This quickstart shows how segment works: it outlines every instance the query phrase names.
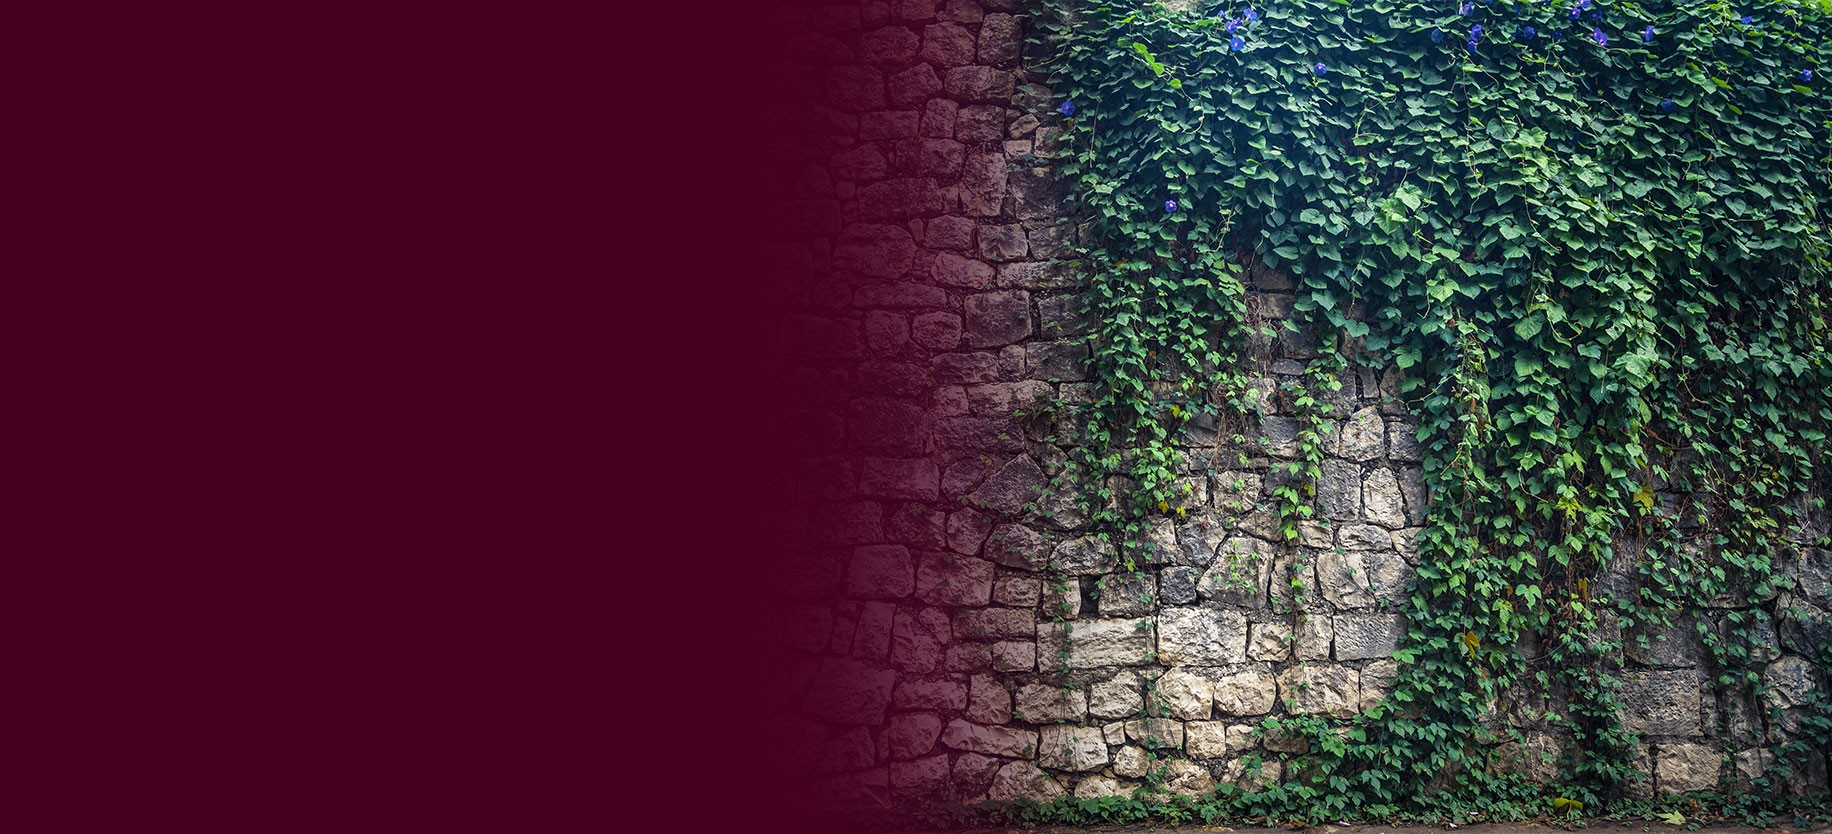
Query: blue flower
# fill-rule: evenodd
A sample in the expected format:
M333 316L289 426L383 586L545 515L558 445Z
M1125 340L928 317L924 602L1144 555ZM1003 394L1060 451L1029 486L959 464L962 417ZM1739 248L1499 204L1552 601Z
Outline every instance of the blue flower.
M1478 44L1476 40L1472 39L1466 45L1467 51L1474 53L1477 50Z
M1238 21L1231 19L1226 22L1224 29L1230 34L1235 32L1239 26Z
M1171 201L1166 201L1165 206L1166 212L1174 214L1177 210L1179 205L1173 200Z
M1599 28L1593 28L1592 38L1601 46L1606 46L1608 42L1608 36Z
M1591 0L1578 0L1577 6L1582 9L1586 9L1590 8L1591 4Z
M1320 62L1313 66L1313 73L1318 76L1324 76L1327 72L1327 68L1325 64Z
M1743 16L1741 19L1741 23L1745 25L1749 25L1753 24L1753 17L1749 16Z
M1473 10L1474 6L1473 2L1465 2L1460 5L1459 12L1461 16L1468 16Z
M1642 34L1643 34L1644 42L1650 42L1653 40L1655 33L1655 28L1651 25L1645 28Z
M1582 10L1574 6L1570 11L1569 15L1571 19L1576 20L1580 19L1582 14Z
M1601 9L1592 9L1588 18L1593 21L1601 21L1603 15Z
M1536 33L1534 27L1528 26L1523 29L1523 36L1525 40L1530 40L1534 39Z
M1442 42L1443 34L1440 28L1434 28L1431 33L1430 37L1433 43L1438 43Z
M1810 81L1813 76L1813 72L1809 69L1803 69L1800 74L1801 79L1804 81Z
M1254 21L1258 19L1259 15L1254 9L1249 8L1245 10L1244 16L1246 21Z
M1234 51L1241 51L1244 47L1244 39L1238 36L1234 36L1230 41L1230 48Z
M1675 102L1670 99L1665 99L1660 105L1661 109L1665 112L1671 113L1675 110L1677 106Z
M1551 37L1555 40L1562 39L1564 36L1564 32L1562 28L1557 28L1551 31Z
M1477 40L1483 31L1483 27L1479 24L1475 24L1471 28L1469 36L1471 41Z
M1075 112L1076 108L1072 100L1065 100L1061 106L1060 111L1066 116L1073 116Z

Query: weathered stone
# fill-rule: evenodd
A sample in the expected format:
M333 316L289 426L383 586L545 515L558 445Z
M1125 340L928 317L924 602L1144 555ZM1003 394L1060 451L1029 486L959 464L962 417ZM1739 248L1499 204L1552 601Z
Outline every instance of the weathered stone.
M1375 600L1372 592L1367 589L1368 578L1362 554L1356 551L1342 551L1329 550L1317 553L1316 570L1323 597L1340 610L1360 609L1372 607Z
M1161 572L1159 582L1160 588L1159 593L1163 603L1169 605L1183 605L1195 602L1198 598L1198 591L1200 572L1195 568L1178 566L1166 568Z
M1284 763L1276 760L1251 761L1251 757L1244 756L1227 762L1221 767L1221 781L1235 785L1237 789L1243 792L1260 792L1271 786L1282 784Z
M1027 504L1036 500L1040 489L1047 481L1047 476L1029 455L1019 455L1011 460L985 481L970 496L970 500L979 507L1007 514L1019 512Z
M1261 420L1260 429L1266 453L1272 457L1285 458L1294 457L1298 451L1297 439L1298 429L1296 419L1284 416L1266 416Z
M1253 623L1250 628L1248 655L1250 659L1258 661L1285 661L1291 654L1291 630L1289 624L1283 622Z
M965 709L968 703L968 687L957 681L905 681L897 685L892 698L892 706L898 709Z
M955 125L960 107L958 103L946 99L936 98L925 103L918 129L920 136L932 138L954 138Z
M1079 296L1056 296L1037 300L1040 317L1040 333L1044 338L1059 339L1064 337L1081 335L1088 332L1089 325L1087 317L1080 311L1085 299Z
M1556 782L1559 776L1558 759L1561 751L1556 740L1546 735L1534 734L1526 743L1510 742L1498 745L1492 753L1488 768L1491 773L1516 775L1532 784L1550 784Z
M1697 736L1701 734L1699 702L1700 690L1700 673L1689 669L1672 671L1650 671L1632 670L1623 672L1620 693L1625 707L1622 713L1624 727L1648 735Z
M1081 577L1065 577L1044 582L1039 607L1042 616L1047 618L1060 617L1071 619L1078 617L1082 607Z
M990 648L990 662L993 669L1000 671L1034 671L1036 667L1036 644L1031 641L1002 641L993 644Z
M1057 546L1049 559L1057 568L1068 574L1091 575L1109 572L1118 564L1118 554L1113 545L1097 536L1085 536L1065 541Z
M1208 722L1192 722L1187 725L1186 750L1192 757L1208 759L1227 759L1258 747L1258 740L1251 726L1220 721Z
M1037 579L1017 577L1005 577L995 581L992 590L992 600L994 604L1015 607L1035 607L1040 599L1041 582Z
M1264 609L1268 603L1268 588L1272 581L1275 547L1257 539L1236 536L1227 540L1219 547L1214 560L1198 582L1197 591L1202 598L1251 609Z
M998 262L1022 259L1029 253L1028 240L1022 226L1015 224L1008 225L983 225L978 229L979 256L987 261Z
M1705 647L1692 619L1675 619L1665 626L1657 626L1643 619L1623 637L1624 653L1631 662L1651 666L1688 667L1697 666L1705 659Z
M979 23L984 17L983 7L975 0L947 0L942 9L937 12L937 19L962 23Z
M1080 669L1108 666L1129 666L1144 664L1153 651L1153 634L1150 620L1085 620L1066 624L1047 623L1036 626L1039 652L1051 658L1057 657L1066 636L1070 642L1069 663L1073 668Z
M1047 768L1077 771L1089 771L1105 767L1109 761L1108 750L1098 728L1059 726L1048 726L1041 729L1039 764Z
M864 34L860 40L859 58L868 63L878 64L901 65L914 61L922 40L915 32L903 27L884 27Z
M1350 550L1363 551L1392 550L1394 534L1384 528L1367 524L1347 524L1338 527L1335 540L1337 545Z
M966 215L974 217L995 217L999 215L1005 195L1008 177L1008 168L1002 154L969 154L964 161L959 194L961 209Z
M845 592L848 597L875 599L895 599L909 596L914 590L914 561L908 548L901 545L876 545L855 548L846 576Z
M1399 664L1392 660L1380 660L1367 665L1362 669L1361 684L1361 699L1357 710L1364 712L1379 704L1391 690L1398 676Z
M1810 662L1800 657L1788 656L1767 666L1763 673L1763 681L1769 692L1768 705L1772 708L1792 708L1804 706L1811 702L1813 693L1823 691L1823 682L1820 674Z
M987 65L998 66L1017 60L1020 39L1019 28L1014 16L1006 14L988 14L983 19L977 45L977 57L979 62Z
M1158 619L1158 646L1162 661L1169 665L1218 665L1245 661L1247 626L1245 615L1238 611L1183 607L1171 607L1161 610Z
M824 81L826 98L829 103L841 110L854 113L884 108L885 102L885 84L883 75L877 68L866 66L841 66L828 69Z
M871 602L863 605L853 635L851 652L853 656L870 660L888 660L893 637L895 606L888 602Z
M1098 613L1103 616L1135 616L1148 613L1156 608L1157 584L1155 576L1149 573L1121 571L1104 577L1099 582Z
M1022 340L1030 336L1032 327L1029 293L1020 290L979 293L968 296L965 301L965 343L970 347L985 347L1003 345Z
M1105 719L1121 718L1137 714L1144 707L1139 692L1137 677L1128 670L1117 675L1109 681L1094 683L1090 688L1088 707L1089 714L1096 718Z
M1168 771L1165 782L1165 790L1174 795L1194 797L1205 795L1214 789L1215 785L1214 779L1207 769L1189 760L1178 759L1168 762L1165 766Z
M1398 473L1398 485L1405 499L1407 524L1415 526L1423 524L1428 516L1429 506L1428 494L1423 482L1422 468L1413 466L1401 469Z
M940 717L932 713L909 713L892 717L885 731L888 737L891 757L898 760L909 760L928 753L933 747L941 731L942 723Z
M1162 718L1135 719L1124 722L1125 734L1129 740L1140 743L1148 749L1157 749L1181 747L1184 741L1184 729L1183 722Z
M828 166L833 175L843 179L862 180L876 180L884 178L888 171L888 164L883 154L874 145L862 145L837 154L829 160Z
M954 23L941 23L925 27L919 57L939 70L947 70L973 63L976 47L974 34L965 27Z
M1110 777L1097 775L1082 779L1075 789L1074 794L1078 799L1096 799L1104 797L1121 797L1126 795L1118 781Z
M1088 345L1080 342L1038 342L1025 345L1026 355L1025 361L1026 373L1029 378L1052 381L1081 381L1087 378Z
M900 797L924 797L939 798L944 797L948 788L949 770L949 757L945 754L939 754L908 762L894 761L889 766L889 778L892 795Z
M1397 529L1407 526L1407 519L1399 484L1391 469L1377 468L1367 473L1363 483L1363 515L1366 520L1389 529Z
M1214 702L1216 714L1225 715L1246 716L1261 715L1271 712L1276 703L1276 680L1264 664L1250 663L1220 671L1214 681Z
M1124 722L1116 721L1101 725L1102 734L1104 739L1111 748L1125 744Z
M967 699L966 716L970 721L990 725L1003 725L1012 719L1012 707L1010 694L993 675L973 675L970 680L970 695Z
M1150 762L1144 749L1136 746L1124 746L1114 753L1114 771L1118 776L1130 778L1138 778L1146 776L1150 771Z
M946 523L947 543L948 547L958 553L969 555L977 554L993 528L993 522L988 516L970 509L963 509L949 515Z
M954 788L963 795L970 797L986 793L999 769L1006 762L1002 760L973 753L967 753L959 756L955 761L951 775Z
M1364 462L1380 457L1385 449L1385 425L1376 408L1363 408L1344 421L1334 437L1331 446L1332 454L1355 461Z
M983 555L992 561L1011 567L1029 570L1037 570L1043 568L1048 550L1046 540L1039 534L1028 528L1013 524L1001 524L994 528L986 540Z
M994 778L987 795L993 801L1008 801L1023 799L1045 802L1065 796L1066 793L1058 782L1031 762L1013 762L1002 767Z
M949 69L944 76L943 88L951 98L964 102L987 103L1006 103L1010 101L1014 87L1014 79L1012 73L983 66L963 66Z
M1360 700L1358 671L1347 667L1306 665L1289 668L1277 678L1279 697L1293 714L1324 713L1345 715L1354 711Z
M1403 618L1399 613L1346 613L1336 615L1333 622L1333 635L1336 659L1340 661L1391 657L1405 633Z
M851 658L828 657L821 665L804 700L803 714L833 723L876 727L882 725L897 676L896 671L880 669Z
M916 110L882 111L862 115L860 122L860 139L865 140L895 140L913 138L917 136L920 116Z
M1079 722L1086 718L1088 711L1088 699L1079 688L1064 689L1058 686L1043 684L1026 684L1017 690L1015 700L1014 717L1027 723L1042 724L1063 720Z
M1015 758L1030 758L1037 750L1037 736L1036 732L1002 727L977 725L956 718L948 724L941 734L941 742L950 749Z
M1304 614L1297 623L1294 653L1299 661L1326 661L1330 659L1330 653L1334 635L1333 622L1332 617L1322 614Z
M950 640L950 631L946 615L938 609L930 608L914 613L899 610L894 619L891 652L891 662L904 671L922 674L933 672L942 665L943 649Z
M1001 264L998 269L998 282L999 286L1036 290L1061 289L1074 286L1077 280L1074 272L1046 262L1014 262Z
M869 457L860 461L859 473L856 487L858 494L868 497L925 501L935 501L939 494L939 474L933 459L927 458L908 459Z
M1735 772L1732 789L1736 791L1747 792L1754 787L1753 783L1767 774L1774 765L1777 758L1769 750L1758 748L1739 752L1733 755L1732 762Z
M1164 673L1153 686L1153 702L1149 705L1152 714L1167 715L1186 720L1205 720L1211 715L1213 694L1213 681L1190 669L1178 668Z
M1722 753L1706 744L1658 744L1656 758L1656 787L1662 794L1675 794L1718 789Z
M921 557L916 577L916 595L930 605L957 606L984 606L990 599L994 571L992 563L981 559L953 554L931 553Z
M834 248L833 265L836 270L850 271L866 278L889 280L899 278L910 271L915 262L916 246L906 228L893 225L853 224L842 233Z
M1034 634L1035 624L1034 613L1028 609L982 608L957 611L953 620L953 634L960 639L984 639L1017 637L1028 638Z
M1789 651L1808 656L1816 655L1822 645L1832 643L1832 614L1807 602L1801 597L1786 593L1780 595L1777 606L1778 614L1777 628L1779 640L1782 646Z
M994 105L970 105L961 108L957 118L955 136L959 140L970 144L979 145L999 141L1003 135L1007 116L1005 108Z
M1010 183L1015 202L1017 217L1027 220L1059 217L1062 213L1062 206L1068 195L1067 183L1055 176L1054 168L1022 168L1011 175Z
M1321 465L1318 479L1316 499L1324 515L1334 521L1359 521L1363 488L1360 467L1352 463L1328 458Z
M887 88L889 101L897 107L908 107L923 103L943 89L943 83L929 64L923 63L893 75L888 80Z

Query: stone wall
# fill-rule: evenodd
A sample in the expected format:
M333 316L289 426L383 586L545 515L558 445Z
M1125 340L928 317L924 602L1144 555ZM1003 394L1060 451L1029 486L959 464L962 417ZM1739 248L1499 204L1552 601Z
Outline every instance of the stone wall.
M1189 515L1159 520L1150 535L1158 556L1132 573L1090 532L1070 490L1049 485L1067 453L1044 440L1052 430L1013 417L1036 397L1089 400L1075 273L1065 262L1077 231L1054 178L1060 102L1020 65L1018 0L866 0L781 8L773 36L789 48L772 69L797 93L780 104L774 151L782 168L771 276L782 289L786 377L795 395L795 470L780 477L779 514L794 557L783 567L773 727L785 783L824 803L882 806L919 797L975 800L1126 793L1157 768L1173 792L1276 779L1294 743L1258 738L1252 728L1269 716L1318 713L1347 716L1376 704L1393 682L1417 535L1429 509L1414 431L1390 373L1354 367L1342 375L1317 496L1320 522L1306 525L1297 546L1277 545L1270 497L1281 481L1274 466L1295 456L1297 423L1275 391L1315 354L1291 331L1252 346L1266 418L1255 426L1197 426L1184 438ZM1783 627L1762 647L1772 704L1721 702L1695 631L1683 622L1644 650L1631 639L1623 667L1628 726L1645 733L1646 792L1715 788L1721 772L1754 776L1790 727L1767 719L1763 706L1793 707L1826 682L1799 654L1827 635L1832 555L1808 549L1792 568L1802 587L1766 603ZM1498 705L1490 739L1519 772L1550 779L1565 736L1542 716L1559 704L1524 690ZM1275 328L1292 314L1285 277L1258 268L1248 274L1252 315ZM1604 579L1625 591L1632 578L1620 564ZM1268 760L1257 778L1244 773L1250 753ZM1303 582L1304 604L1293 606L1293 576Z

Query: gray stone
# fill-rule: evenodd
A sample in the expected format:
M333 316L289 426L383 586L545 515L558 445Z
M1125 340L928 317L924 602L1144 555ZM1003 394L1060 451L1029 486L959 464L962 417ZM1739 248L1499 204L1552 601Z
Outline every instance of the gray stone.
M1263 486L1262 476L1257 473L1242 471L1223 471L1215 474L1212 479L1210 490L1215 508L1228 515L1245 515L1254 511Z
M1369 581L1362 553L1355 551L1338 552L1330 550L1318 553L1316 568L1322 596L1340 610L1362 609L1372 607L1375 601L1373 594L1366 587Z
M1272 786L1282 784L1284 764L1277 760L1250 761L1249 757L1244 756L1227 761L1221 768L1221 781L1235 785L1242 792L1255 793L1263 791Z
M1079 381L1087 379L1089 348L1084 342L1038 342L1025 345L1025 361L1026 375L1032 379L1055 381Z
M1024 509L1025 504L1036 501L1041 489L1047 482L1048 478L1039 465L1028 455L1019 455L1008 462L984 482L969 496L969 500L980 507L1001 513L1012 514Z
M1036 644L1032 641L1003 641L990 645L990 661L992 668L1001 671L1034 671L1036 667Z
M1293 648L1296 658L1301 661L1326 661L1330 659L1331 647L1334 635L1333 621L1330 616L1319 613L1302 615L1296 625L1296 641Z
M1686 743L1682 744L1661 744L1657 746L1656 767L1656 788L1665 795L1718 789L1722 753L1707 745Z
M995 801L1010 801L1018 799L1028 799L1041 802L1046 802L1067 795L1061 785L1031 762L1020 761L1007 764L998 771L988 791L988 797Z
M1799 657L1788 656L1767 666L1762 673L1764 683L1769 692L1768 705L1772 708L1792 708L1804 706L1811 702L1813 693L1823 690L1822 676L1809 661Z
M1393 461L1418 462L1422 459L1422 451L1416 436L1418 425L1408 422L1393 421L1388 424L1386 433L1388 445L1387 454Z
M923 63L890 76L886 85L890 102L897 107L909 107L924 103L943 88L943 83L930 65Z
M898 611L894 618L890 660L900 669L918 674L927 674L941 667L944 649L950 639L950 631L946 614L937 609L929 608L918 612Z
M1220 546L1214 560L1198 582L1197 591L1203 598L1250 609L1264 609L1268 603L1268 587L1272 581L1275 547L1257 539L1236 536L1227 540Z
M1280 698L1292 712L1301 714L1326 713L1341 715L1352 713L1360 702L1358 670L1342 666L1326 666L1306 665L1293 667L1278 676L1277 683Z
M1415 526L1424 524L1429 512L1429 502L1428 493L1423 482L1422 469L1418 467L1406 467L1398 472L1398 483L1406 503L1406 518L1409 525Z
M1530 784L1550 784L1556 782L1559 776L1558 758L1561 753L1557 740L1542 734L1535 734L1526 743L1510 742L1499 745L1493 751L1489 765L1490 773L1516 775Z
M1195 602L1198 598L1198 589L1200 573L1196 568L1178 566L1166 568L1161 572L1159 580L1160 588L1160 597L1163 603L1169 605L1183 605Z
M1361 699L1358 707L1359 711L1366 712L1380 703L1391 691L1397 679L1400 665L1394 660L1381 660L1367 664L1362 670L1361 689Z
M1214 684L1214 705L1216 713L1222 715L1245 716L1262 715L1271 712L1276 702L1276 681L1267 666L1257 663L1250 663L1222 670L1217 674Z
M995 66L1003 65L1017 60L1020 40L1019 28L1015 18L1011 14L985 14L979 34L977 56L979 63Z
M963 66L949 69L943 78L943 88L951 98L964 102L987 103L1006 103L1010 101L1014 86L1014 79L1012 73L982 66Z
M1113 759L1115 773L1121 777L1134 778L1144 777L1150 772L1151 764L1143 748L1132 746L1123 746L1115 753Z
M940 797L948 790L949 758L945 753L905 762L892 762L889 766L889 779L892 795L900 797Z
M1085 536L1061 542L1055 549L1051 556L1050 562L1065 573L1081 575L1092 575L1110 572L1118 563L1118 554L1113 545L1097 536Z
M983 556L1005 566L1029 570L1039 570L1043 568L1049 551L1047 543L1043 536L1028 528L1014 524L1001 524L994 528L985 541Z
M998 291L969 295L965 301L965 320L964 341L968 347L986 347L1003 345L1022 340L1030 336L1032 327L1029 293L1022 291Z
M982 225L979 229L978 241L980 257L988 261L997 262L1019 260L1025 257L1029 251L1028 241L1022 226L1015 224L1009 225Z
M961 318L958 314L945 312L933 312L916 315L913 320L911 330L911 338L917 345L932 351L950 350L959 346L962 332Z
M1207 677L1189 669L1180 668L1164 673L1152 687L1153 702L1150 706L1152 714L1165 715L1187 720L1207 719L1211 714L1213 695L1213 682Z
M1250 626L1248 653L1250 659L1258 661L1285 661L1292 656L1291 631L1289 624L1281 622L1255 623Z
M972 32L965 27L954 23L942 23L925 27L919 57L939 70L945 70L973 63L976 46Z
M1030 758L1037 750L1037 736L1036 732L1002 727L976 725L960 719L956 719L948 723L940 737L942 744L952 749L983 754L1016 758Z
M1116 721L1104 724L1101 728L1103 737L1110 747L1123 745L1125 741L1124 722Z
M1170 761L1165 767L1168 771L1165 782L1165 790L1174 795L1195 797L1207 794L1215 788L1214 778L1207 769L1189 760L1178 759Z
M1189 723L1186 728L1186 752L1192 757L1202 759L1222 759L1231 758L1256 746L1258 741L1251 735L1251 727L1243 725L1230 725L1224 721L1203 721Z
M1391 469L1377 468L1367 473L1363 483L1363 515L1366 520L1389 529L1397 529L1407 526L1407 518L1399 484Z
M1095 683L1090 687L1088 709L1090 714L1096 718L1107 719L1122 718L1137 714L1144 706L1140 695L1136 676L1129 671L1118 674L1110 681Z
M1366 551L1392 549L1394 534L1381 527L1365 524L1348 524L1339 526L1336 535L1336 544L1350 550Z
M1273 457L1284 458L1291 458L1296 456L1298 452L1297 436L1299 431L1295 418L1280 416L1268 416L1261 419L1260 430L1266 444L1266 453Z
M1098 611L1101 616L1135 616L1149 613L1156 608L1157 590L1156 577L1151 573L1122 571L1102 577L1099 586Z
M888 737L891 757L898 760L908 760L924 755L933 748L942 728L941 718L933 713L908 713L892 717L885 731Z
M1006 111L1003 107L988 105L974 105L961 108L957 119L955 137L963 142L977 145L999 141L1003 134L1003 129L1006 122Z
M947 545L951 550L966 555L976 555L987 538L993 527L992 520L984 514L966 508L948 515L946 525Z
M979 608L955 612L953 630L954 636L960 639L1021 638L1029 638L1034 634L1035 620L1034 612L1028 609Z
M1340 661L1372 659L1391 657L1405 633L1403 618L1399 613L1349 613L1336 615L1333 622L1333 635L1336 659Z
M1126 795L1118 781L1110 777L1097 775L1084 778L1076 787L1074 794L1078 799L1096 799L1104 797L1120 797Z
M885 106L885 84L883 75L878 69L867 66L839 66L828 69L824 82L827 101L840 110L854 113L879 109Z
M1321 465L1318 479L1316 499L1323 515L1335 521L1357 521L1360 517L1362 490L1361 468L1353 463L1327 458Z
M1654 671L1632 670L1623 672L1620 693L1624 704L1623 723L1626 728L1649 735L1696 736L1701 734L1700 709L1700 675L1697 670Z
M1087 698L1079 688L1066 689L1052 685L1034 683L1021 686L1015 694L1014 717L1027 723L1042 724L1063 720L1079 722L1085 719L1089 710Z
M1153 633L1148 619L1136 620L1087 620L1064 624L1045 623L1037 626L1038 651L1048 657L1057 657L1065 638L1069 641L1069 666L1079 669L1109 666L1132 666L1146 663L1153 650Z
M1042 766L1054 769L1077 771L1089 771L1104 767L1110 762L1106 744L1098 728L1061 726L1042 727L1039 762Z
M1247 626L1245 615L1240 612L1206 608L1172 607L1161 610L1158 619L1158 646L1162 662L1171 665L1214 665L1236 663L1245 661Z
M1705 649L1693 619L1675 619L1665 626L1657 626L1644 619L1623 636L1624 655L1632 662L1650 666L1691 667L1701 665L1705 656Z
M1062 206L1068 194L1067 184L1056 177L1054 168L1024 168L1012 174L1010 183L1016 204L1016 215L1023 219L1056 218L1062 215Z
M1810 656L1817 653L1821 646L1832 642L1832 614L1806 602L1803 598L1783 592L1777 604L1778 618L1777 628L1781 645L1789 651Z
M966 797L971 797L984 794L992 784L996 774L1001 766L1006 763L1002 760L973 753L961 754L956 760L951 773L952 782L957 792Z
M1376 408L1365 408L1356 412L1344 422L1334 436L1330 447L1332 454L1355 461L1364 462L1380 457L1385 449L1385 425Z

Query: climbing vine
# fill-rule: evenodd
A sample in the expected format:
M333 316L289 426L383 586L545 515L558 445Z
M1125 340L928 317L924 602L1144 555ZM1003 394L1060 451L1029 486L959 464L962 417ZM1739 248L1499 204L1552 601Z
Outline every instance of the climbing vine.
M1280 537L1295 542L1312 511L1327 391L1353 354L1401 371L1401 394L1419 418L1425 482L1433 494L1392 695L1342 728L1314 719L1290 723L1310 737L1310 756L1277 783L1230 806L1252 816L1326 818L1423 813L1473 796L1530 797L1511 776L1490 774L1481 726L1522 682L1564 693L1571 740L1559 800L1594 810L1621 799L1637 776L1611 658L1649 628L1726 609L1723 634L1702 626L1720 691L1767 695L1752 640L1773 630L1786 559L1827 542L1802 540L1829 489L1822 446L1832 425L1827 203L1832 194L1832 106L1820 70L1832 63L1832 3L1591 0L1375 2L1280 0L1251 8L1232 2L1177 11L1115 0L1046 0L1028 22L1030 57L1057 97L1063 130L1057 167L1087 228L1077 262L1087 281L1095 391L1069 471L1087 485L1092 521L1121 544L1129 571L1153 521L1185 513L1185 436L1196 422L1250 421L1263 405L1250 386L1249 344L1268 337L1248 307L1248 270L1276 269L1293 282L1294 323L1318 328L1321 350L1287 400L1299 419L1298 452L1274 493ZM1824 703L1801 722L1800 750L1832 741Z

